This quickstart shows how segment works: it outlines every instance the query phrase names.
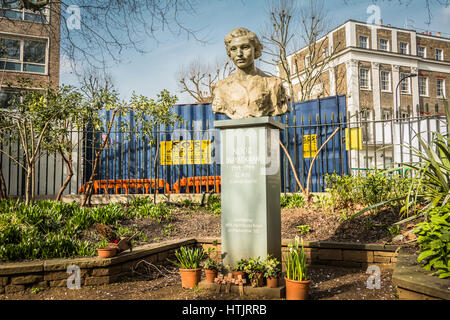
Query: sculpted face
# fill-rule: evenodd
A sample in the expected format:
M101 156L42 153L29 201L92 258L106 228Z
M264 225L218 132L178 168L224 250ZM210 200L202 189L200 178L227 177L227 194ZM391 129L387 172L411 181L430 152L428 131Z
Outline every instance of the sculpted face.
M231 40L229 47L229 54L231 59L239 69L243 69L252 68L254 64L255 54L255 49L248 38L249 37L239 37Z

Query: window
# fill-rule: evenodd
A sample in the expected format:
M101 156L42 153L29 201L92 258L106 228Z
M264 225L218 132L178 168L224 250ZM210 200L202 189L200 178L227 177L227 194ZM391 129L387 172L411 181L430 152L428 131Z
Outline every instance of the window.
M389 44L388 40L384 39L380 39L380 50L385 51L389 51Z
M24 9L19 8L20 1L8 0L0 0L1 7L0 12L0 20L3 16L8 19L13 19L29 21L43 23L48 23L49 10L46 8L41 9L40 12L36 12Z
M364 90L369 90L370 86L369 75L369 69L360 69L360 88Z
M327 58L329 55L329 49L328 48L324 48L323 51L323 58Z
M437 97L440 98L445 98L445 80L443 79L437 79L436 83Z
M46 41L38 40L24 40L4 38L0 38L0 70L6 70L23 72L42 73L46 73L46 61L47 45Z
M443 50L441 49L436 49L435 52L435 59L441 61L443 61Z
M409 44L405 42L400 42L400 53L403 54L409 54L409 52L408 48Z
M360 48L364 48L367 49L368 47L368 37L364 36L359 36L359 46Z
M386 92L390 92L391 90L390 72L385 71L381 71L381 90Z
M402 81L401 82L401 93L404 94L410 94L410 78L407 78ZM404 73L400 73L400 79L402 79L410 74Z
M0 91L0 108L4 108L8 107L8 105L10 101L11 97L13 93L14 92L8 91Z
M426 77L420 76L419 79L419 92L420 96L428 96L428 78Z
M304 59L305 67L309 67L310 63L310 55L308 55L310 54L306 55Z
M426 52L425 47L421 46L418 46L417 51L417 55L420 57L426 58Z

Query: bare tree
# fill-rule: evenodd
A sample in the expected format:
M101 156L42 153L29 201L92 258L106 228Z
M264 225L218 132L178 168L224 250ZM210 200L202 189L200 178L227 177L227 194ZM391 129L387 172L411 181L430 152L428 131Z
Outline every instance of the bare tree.
M323 0L319 1L308 0L307 6L300 8L291 0L277 0L269 3L268 12L270 19L263 37L266 48L265 53L272 57L271 61L266 62L277 65L280 71L280 77L287 83L293 101L309 99L311 98L317 85L321 83L323 74L329 68L334 68L333 61L337 53L345 45L341 43L335 43L330 47L327 37L324 37L330 27ZM293 82L294 78L298 80L295 90ZM289 50L295 54L288 55Z
M200 31L189 27L183 20L195 14L197 4L197 0L122 0L118 1L112 0L42 0L38 1L28 0L0 0L1 8L24 8L45 15L45 9L50 10L50 15L61 17L61 28L57 27L51 23L43 24L42 28L48 28L50 33L61 38L61 53L68 57L73 66L81 64L81 63L104 69L110 61L117 63L121 61L120 54L129 49L142 53L148 50L144 45L144 39L151 38L157 43L161 34L168 31L175 35L182 35L202 41L198 35ZM74 14L74 9L79 10L79 28L73 28ZM72 67L75 73L80 69ZM4 15L0 19L10 19Z
M177 81L179 81L180 91L182 93L187 93L198 103L211 103L212 101L214 86L216 82L227 77L236 69L228 58L217 58L214 64L205 63L202 59L198 58L189 63L187 66L182 65L179 69L176 75Z
M275 0L267 3L267 12L269 17L262 33L262 43L264 47L263 53L267 55L269 59L260 59L263 62L279 68L280 72L280 77L288 86L290 95L292 96L294 91L292 80L292 74L288 58L288 51L293 49L293 41L295 34L295 17L298 13L298 8L292 0Z

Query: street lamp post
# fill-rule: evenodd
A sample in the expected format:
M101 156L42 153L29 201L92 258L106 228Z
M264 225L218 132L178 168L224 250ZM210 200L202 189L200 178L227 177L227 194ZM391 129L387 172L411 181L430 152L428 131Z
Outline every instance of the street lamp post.
M396 117L398 120L399 116L399 112L398 97L398 88L399 86L405 79L413 77L417 77L418 75L414 73L407 75L402 78L398 83L396 87L395 94L395 102L396 100L395 107L395 111Z

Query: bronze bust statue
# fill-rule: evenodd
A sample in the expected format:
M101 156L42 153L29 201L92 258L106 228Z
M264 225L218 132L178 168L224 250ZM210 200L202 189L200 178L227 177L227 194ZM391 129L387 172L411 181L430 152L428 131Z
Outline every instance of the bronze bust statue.
M213 99L212 108L215 113L221 113L226 115L232 119L238 119L254 117L271 116L281 115L289 112L288 101L281 79L270 76L255 67L254 60L258 58L262 55L262 46L256 34L245 28L238 28L231 31L225 38L225 42L227 53L230 58L237 67L237 71L225 79L218 81L215 86L213 93Z

